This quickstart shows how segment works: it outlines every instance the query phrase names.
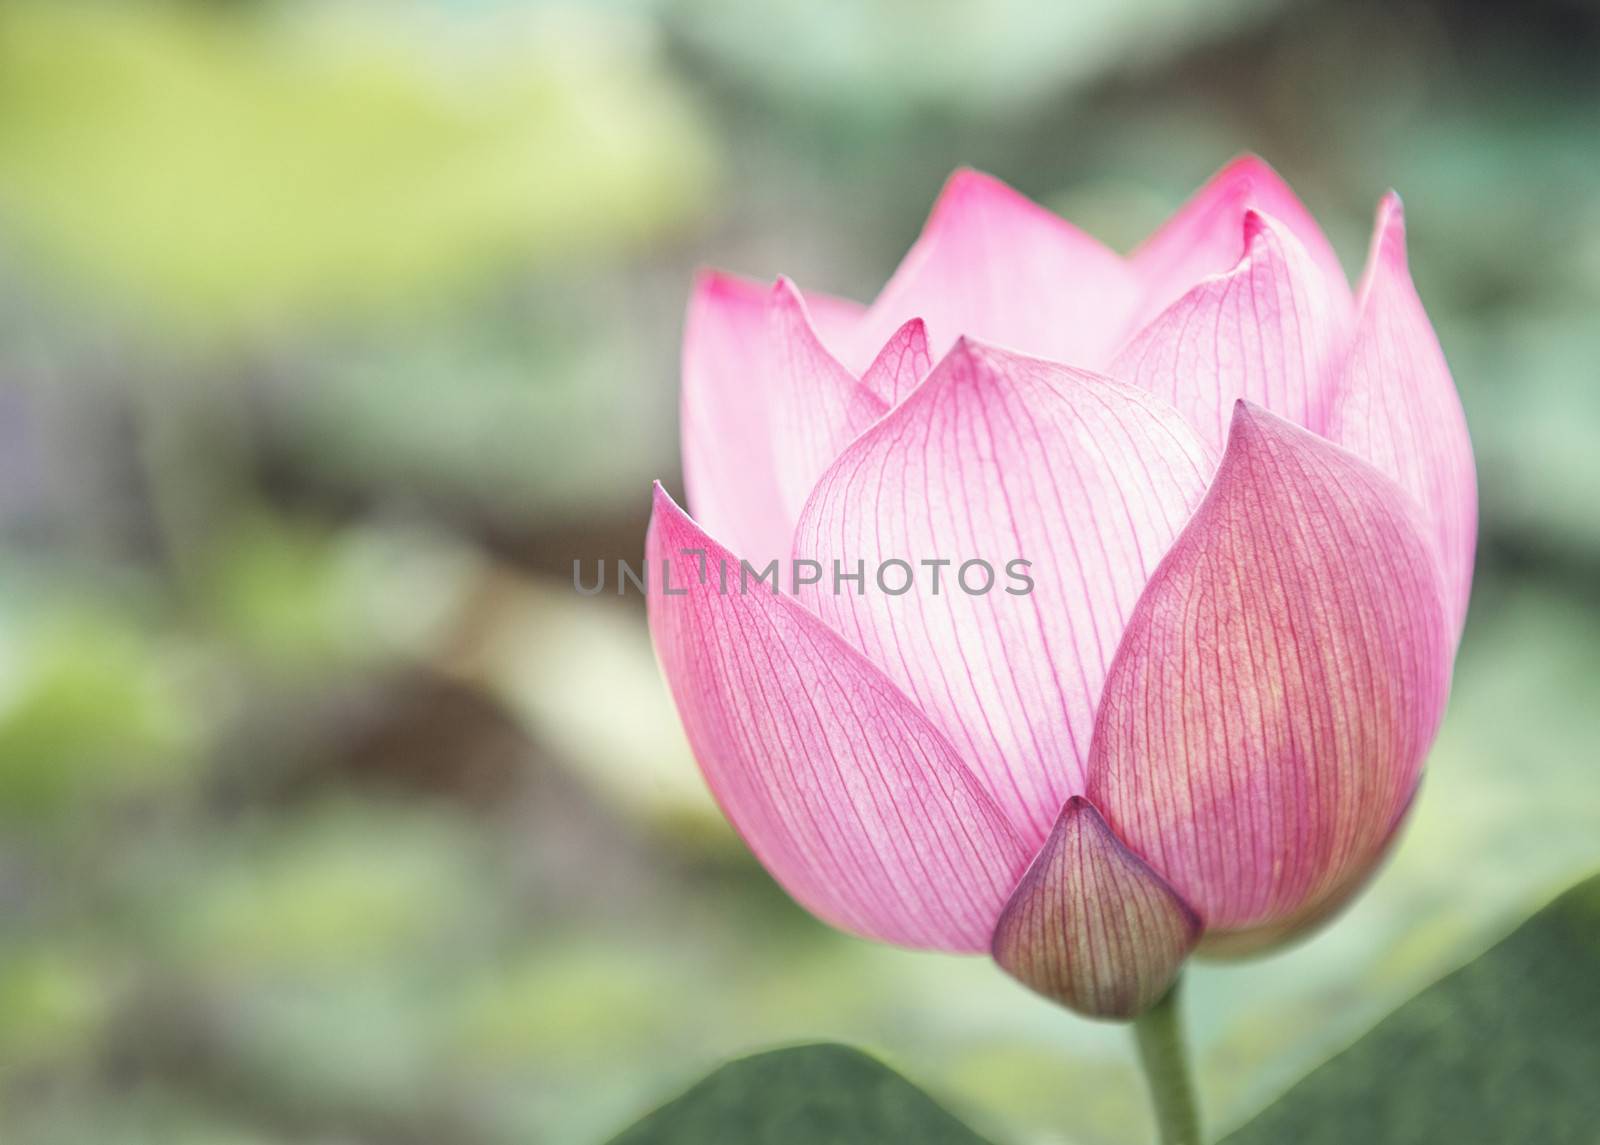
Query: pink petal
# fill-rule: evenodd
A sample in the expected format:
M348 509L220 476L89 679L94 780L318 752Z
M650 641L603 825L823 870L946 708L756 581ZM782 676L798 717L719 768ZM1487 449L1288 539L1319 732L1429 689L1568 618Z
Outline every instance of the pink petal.
M866 307L859 302L807 289L802 294L813 327L824 344L836 353L852 344L855 337L855 332L866 312Z
M808 910L844 930L901 945L970 952L987 949L991 929L1029 854L944 736L875 668L804 608L753 580L741 592L739 560L697 527L657 485L647 548L651 577L649 608L653 640L694 752L721 807L769 872Z
M1392 850L1410 809L1414 805L1417 789L1414 789L1377 847L1377 858L1372 864L1354 871L1343 881L1287 918L1267 925L1239 930L1212 930L1204 935L1197 949L1197 955L1207 960L1218 961L1253 957L1294 943L1309 936L1341 913L1367 888Z
M754 559L785 552L792 533L792 521L785 510L776 471L770 459L769 410L770 399L768 288L718 271L698 276L688 307L682 357L681 431L684 473L689 502L707 530Z
M885 402L864 386L827 351L811 326L805 302L790 280L779 278L769 301L773 359L770 442L787 520L793 522L821 473L855 437L888 409Z
M1214 461L1177 415L1147 394L1094 375L962 340L906 400L853 444L821 478L796 527L795 554L820 561L830 575L803 596L814 610L889 673L948 736L1031 846L1042 844L1065 798L1082 790L1094 710L1107 667L1143 585L1203 494ZM917 584L896 596L871 581L891 560L912 562ZM995 582L986 594L960 590L961 565L973 559L990 562ZM868 584L836 590L831 576L836 560L847 573L863 562ZM1006 567L1015 559L1029 560L1036 588L1025 595ZM974 589L985 579L976 565L966 572ZM939 558L951 563L941 571L918 563ZM889 587L898 589L905 576L891 569Z
M1094 807L1080 795L1068 800L1050 836L1005 907L994 932L992 954L1001 967L1031 989L1090 1017L1128 1019L1142 1013L1164 995L1199 936L1200 918L1154 870L1116 838Z
M882 411L883 405L832 358L811 328L806 303L786 280L770 289L733 276L708 272L697 280L687 316L683 356L682 431L685 477L690 500L708 530L754 560L787 556L795 515L818 475L839 450Z
M1252 211L1274 217L1296 236L1331 288L1336 288L1348 300L1348 281L1338 259L1319 226L1280 176L1259 157L1247 155L1237 158L1216 174L1128 259L1139 280L1142 294L1137 325L1141 326L1179 299L1200 280L1233 267L1246 252L1241 229L1245 215Z
M1347 365L1334 391L1326 435L1372 462L1416 498L1426 515L1442 562L1448 608L1457 639L1466 613L1473 569L1477 522L1476 476L1472 448L1459 398L1436 336L1413 286L1407 265L1403 211L1398 197L1391 193L1382 202L1359 298L1359 321Z
M1244 218L1245 254L1229 272L1203 280L1134 338L1109 368L1111 375L1144 388L1172 403L1215 449L1222 449L1235 401L1244 397L1300 425L1320 428L1337 364L1347 340L1351 316L1344 303L1329 294L1304 249L1286 227L1250 212Z
M1100 243L992 177L965 168L952 175L936 203L922 233L865 316L845 361L863 368L896 329L910 317L925 319L934 357L941 357L960 335L1057 360L1096 364L1106 358L1126 331L1136 296L1135 280L1121 259Z
M1436 563L1406 495L1356 456L1242 401L1213 486L1141 597L1107 680L1095 729L1087 792L1116 833L1166 877L1212 929L1237 930L1279 922L1314 904L1375 863L1398 813L1412 792L1445 703L1451 653Z
M927 374L933 364L929 348L925 324L917 317L902 325L891 337L861 377L861 385L873 393L888 407L892 407L904 399Z

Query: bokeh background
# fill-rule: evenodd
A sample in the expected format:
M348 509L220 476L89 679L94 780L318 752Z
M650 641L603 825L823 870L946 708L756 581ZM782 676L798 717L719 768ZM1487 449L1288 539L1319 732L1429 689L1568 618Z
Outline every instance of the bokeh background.
M0 7L0 1140L17 1145L598 1142L729 1055L787 1040L833 1037L869 1047L1008 1143L1135 1143L1148 1132L1125 1033L1042 1006L982 960L906 954L834 935L787 902L710 809L656 673L638 598L576 596L571 563L639 555L651 478L679 485L675 419L679 324L693 267L708 263L869 299L914 236L945 174L960 162L987 168L1126 249L1234 152L1259 150L1295 184L1357 273L1374 204L1389 185L1406 196L1415 274L1454 368L1478 449L1483 514L1479 574L1451 708L1411 830L1375 889L1331 931L1280 957L1193 973L1188 998L1213 1125L1236 1123L1419 987L1471 956L1600 857L1600 12L1587 3L949 0L618 0L614 3L5 1Z

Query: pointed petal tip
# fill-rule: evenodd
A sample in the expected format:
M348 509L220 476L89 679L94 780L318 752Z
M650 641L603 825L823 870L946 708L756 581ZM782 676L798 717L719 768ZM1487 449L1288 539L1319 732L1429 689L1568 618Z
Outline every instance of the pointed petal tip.
M1222 464L1226 465L1242 450L1257 450L1270 438L1290 436L1318 437L1304 428L1249 399L1241 397L1234 402Z
M747 300L759 296L764 289L762 284L748 277L710 266L700 266L693 272L691 291L695 297L704 297L722 300Z
M1083 826L1096 832L1105 842L1130 862L1156 872L1116 834L1099 809L1086 795L1077 794L1070 797L1064 804L1059 821L1065 828L1081 818ZM1191 942L1198 942L1205 924L1199 913L1180 895L1172 891L1173 904L1181 916Z
M1391 189L1381 199L1377 209L1374 234L1375 253L1391 263L1398 269L1406 269L1408 263L1405 219L1403 203L1398 193Z
M1128 1020L1138 1016L1165 993L1204 929L1198 914L1157 872L1119 838L1088 799L1077 794L1066 801L1050 835L1017 886L995 926L990 952L1002 969L1029 988L1081 1014L1099 1019Z
M777 318L782 324L779 328L794 334L797 327L802 328L820 344L820 339L816 335L809 306L801 290L793 280L785 275L779 275L767 290L765 300L769 313Z
M998 177L968 165L961 165L954 169L945 182L938 198L939 202L957 200L967 195L1002 193L1014 195L1018 193Z
M648 532L655 535L659 529L666 529L678 532L687 527L692 527L692 519L667 490L660 480L652 481L651 499L651 511L648 527Z
M1222 167L1213 180L1219 183L1227 182L1249 187L1259 183L1281 184L1285 181L1272 165L1256 152L1245 151L1236 155Z
M1241 397L1234 400L1230 425L1230 433L1241 430L1248 431L1255 428L1257 422L1268 413L1263 407L1246 398Z
M934 233L946 225L954 223L970 211L992 207L1019 210L1025 214L1047 217L1053 224L1064 226L1069 225L1057 215L999 177L969 166L960 166L953 171L942 187L923 229L925 235Z
M1291 228L1282 220L1257 206L1244 207L1240 217L1239 230L1241 237L1239 255L1233 264L1202 281L1214 283L1247 277L1261 263L1272 260L1283 262L1289 257L1288 246L1302 247ZM1241 197L1250 202L1251 196L1247 193Z
M921 317L913 317L902 324L886 341L860 376L860 384L881 399L887 408L892 408L913 391L933 366L926 323Z
M958 336L945 355L945 360L949 362L962 362L972 365L977 365L983 361L985 349L984 345L967 335L963 334Z
M934 365L932 372L936 374L943 370L961 369L970 372L971 377L978 379L988 378L1004 370L1007 363L1028 360L1026 356L980 340L967 335L960 335L942 359Z
M804 308L804 299L797 284L787 275L780 274L774 280L768 291L769 299Z

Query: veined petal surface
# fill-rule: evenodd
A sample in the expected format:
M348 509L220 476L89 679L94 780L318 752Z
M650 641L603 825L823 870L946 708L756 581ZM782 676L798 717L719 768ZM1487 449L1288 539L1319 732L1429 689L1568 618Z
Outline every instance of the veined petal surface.
M1436 337L1409 275L1403 212L1399 198L1391 193L1381 204L1359 295L1359 317L1352 347L1333 396L1325 435L1372 462L1415 498L1427 517L1443 568L1448 607L1457 640L1465 618L1473 571L1477 524L1476 474L1471 443L1457 391Z
M1330 290L1305 248L1286 226L1250 211L1243 220L1244 254L1228 272L1203 279L1130 341L1109 368L1112 376L1147 389L1174 405L1209 444L1221 451L1236 401L1243 397L1301 425L1318 430L1325 418L1329 392L1352 323L1347 290L1342 300Z
M991 176L963 169L950 177L920 236L862 320L846 363L863 370L896 329L914 316L925 320L934 358L942 357L960 335L1058 361L1097 365L1107 359L1128 329L1137 295L1134 277L1122 259L1096 240Z
M1342 292L1348 304L1349 285L1339 260L1316 221L1277 172L1257 156L1249 155L1238 157L1216 174L1128 258L1142 290L1137 325L1143 326L1191 289L1199 281L1232 268L1246 252L1242 227L1245 216L1252 211L1278 219L1299 240L1332 289Z
M761 583L741 584L739 559L700 529L658 487L646 550L650 568L649 612L653 640L696 758L717 801L764 866L793 897L820 918L856 934L906 946L968 952L986 950L995 920L1030 855L1003 815L945 738L890 681L823 623L787 596L771 594Z
M822 472L856 436L887 410L887 404L859 381L832 356L815 332L800 292L789 280L780 277L769 298L773 363L770 443L787 521L793 522Z
M996 926L991 952L1001 967L1028 987L1090 1017L1131 1019L1150 1007L1165 994L1201 932L1200 918L1158 874L1114 836L1094 807L1079 795L1066 803L1048 840L1017 887Z
M1197 956L1208 960L1221 961L1254 957L1300 940L1328 923L1354 901L1374 878L1395 846L1419 788L1414 788L1411 796L1395 816L1377 848L1375 860L1366 866L1355 868L1339 883L1288 917L1272 923L1240 930L1210 930L1204 934L1196 951Z
M690 502L706 529L758 564L788 554L796 512L821 469L883 406L832 358L812 329L808 311L847 312L854 305L816 295L805 300L785 281L772 288L727 274L708 272L698 278L690 301L683 346L681 420L684 471Z
M888 673L945 732L1031 846L1043 844L1065 799L1082 790L1095 708L1107 668L1143 586L1203 495L1213 458L1175 412L1147 394L1089 373L961 340L918 389L847 449L820 480L796 527L795 556L818 560L829 573L802 596L810 607ZM897 593L907 575L893 568L882 585L871 581L893 561L906 562L915 578L909 590ZM832 578L835 561L848 572L863 564L867 582L841 585ZM1033 591L1007 572L1013 560L1028 560ZM962 568L967 561L987 562L993 579L987 592L983 567Z
M1143 593L1108 676L1097 719L1086 792L1118 836L1160 872L1215 930L1240 930L1289 919L1374 863L1413 788L1446 702L1451 648L1437 563L1409 499L1389 478L1346 451L1242 401L1212 488Z
M925 323L919 318L913 318L900 327L891 337L861 377L861 385L877 396L886 406L891 408L905 398L927 374L933 365Z

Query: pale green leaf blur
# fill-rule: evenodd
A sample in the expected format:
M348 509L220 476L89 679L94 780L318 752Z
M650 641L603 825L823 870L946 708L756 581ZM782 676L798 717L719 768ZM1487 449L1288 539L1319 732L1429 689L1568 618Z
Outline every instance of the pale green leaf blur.
M1459 381L1479 458L1483 525L1478 577L1450 709L1413 822L1394 860L1356 907L1310 943L1253 964L1200 966L1187 990L1212 1125L1237 1124L1407 996L1485 947L1556 890L1600 864L1600 325L1600 18L1575 4L1254 2L777 4L710 0L344 0L8 0L0 6L0 1141L30 1145L589 1142L603 1139L730 1056L794 1039L861 1043L919 1082L986 1135L1017 1145L1131 1145L1149 1136L1125 1031L1051 1009L981 960L910 954L846 939L809 918L774 888L708 802L654 663L637 596L575 594L571 563L638 559L653 477L681 492L676 441L678 337L690 276L703 263L869 299L912 239L944 175L963 162L993 171L1126 250L1232 153L1256 149L1292 180L1356 274L1375 202L1392 185L1406 198L1414 273Z

